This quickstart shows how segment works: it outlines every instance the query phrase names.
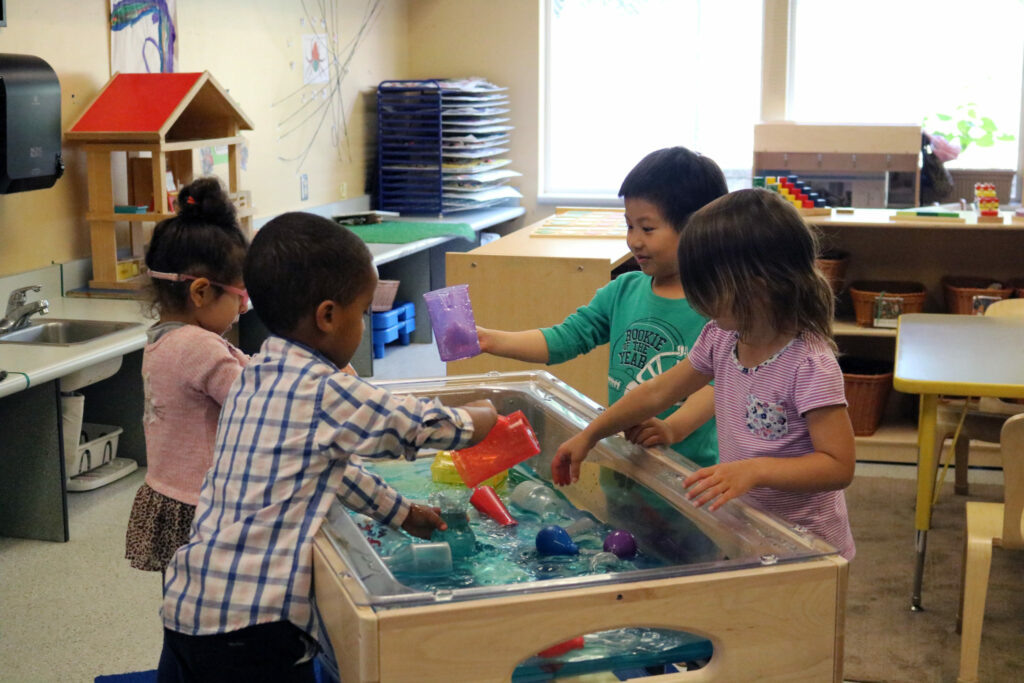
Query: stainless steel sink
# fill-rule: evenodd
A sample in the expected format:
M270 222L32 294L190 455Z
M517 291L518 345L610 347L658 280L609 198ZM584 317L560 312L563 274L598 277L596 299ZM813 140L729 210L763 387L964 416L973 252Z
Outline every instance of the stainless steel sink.
M8 343L64 346L88 342L116 332L141 325L141 323L108 321L53 319L42 318L35 321L27 327L0 334L0 343Z

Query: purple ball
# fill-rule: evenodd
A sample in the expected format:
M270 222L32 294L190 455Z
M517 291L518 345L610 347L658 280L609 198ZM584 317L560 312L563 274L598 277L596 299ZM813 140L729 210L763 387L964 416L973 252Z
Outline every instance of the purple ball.
M610 532L606 537L603 544L603 550L614 554L621 559L626 559L634 557L637 553L637 546L634 536L629 532L621 529Z

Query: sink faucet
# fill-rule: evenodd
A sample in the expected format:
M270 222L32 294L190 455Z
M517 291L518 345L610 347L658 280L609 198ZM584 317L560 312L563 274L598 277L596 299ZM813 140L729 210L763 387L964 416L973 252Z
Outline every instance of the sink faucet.
M43 315L49 312L48 300L42 299L26 303L28 291L37 292L41 290L40 284L15 289L9 296L5 315L0 321L0 333L17 330L29 325L29 318L37 313Z

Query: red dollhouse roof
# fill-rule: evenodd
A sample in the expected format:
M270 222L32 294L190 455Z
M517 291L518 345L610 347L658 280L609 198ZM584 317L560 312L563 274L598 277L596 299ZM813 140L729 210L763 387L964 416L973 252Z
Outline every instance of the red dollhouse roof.
M115 131L136 132L159 131L167 120L203 74L199 73L157 73L153 74L117 74L71 129L75 132L104 132Z
M194 134L197 121L201 128L222 127L218 122L235 120L238 129L252 130L252 123L208 72L193 73L161 73L115 74L67 132L68 139L89 140L102 139L106 133L119 140L164 138L179 121L183 121L186 129ZM190 137L215 137L208 135L186 135Z

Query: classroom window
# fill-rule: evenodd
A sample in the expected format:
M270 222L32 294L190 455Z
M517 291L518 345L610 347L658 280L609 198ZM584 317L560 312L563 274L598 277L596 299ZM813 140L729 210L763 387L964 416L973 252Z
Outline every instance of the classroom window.
M759 120L763 7L761 0L737 0L726 2L691 0L547 0L546 75L542 195L553 202L571 198L614 198L626 173L646 154L663 146L682 145L712 157L723 168L732 185L750 184L754 124Z
M1024 43L1024 5L1018 0L987 0L981 3L965 3L961 0L933 0L928 3L893 2L889 0L861 0L855 4L821 0L790 0L794 3L789 118L800 121L884 123L922 123L927 131L941 131L971 141L951 167L1016 169L1017 164Z

